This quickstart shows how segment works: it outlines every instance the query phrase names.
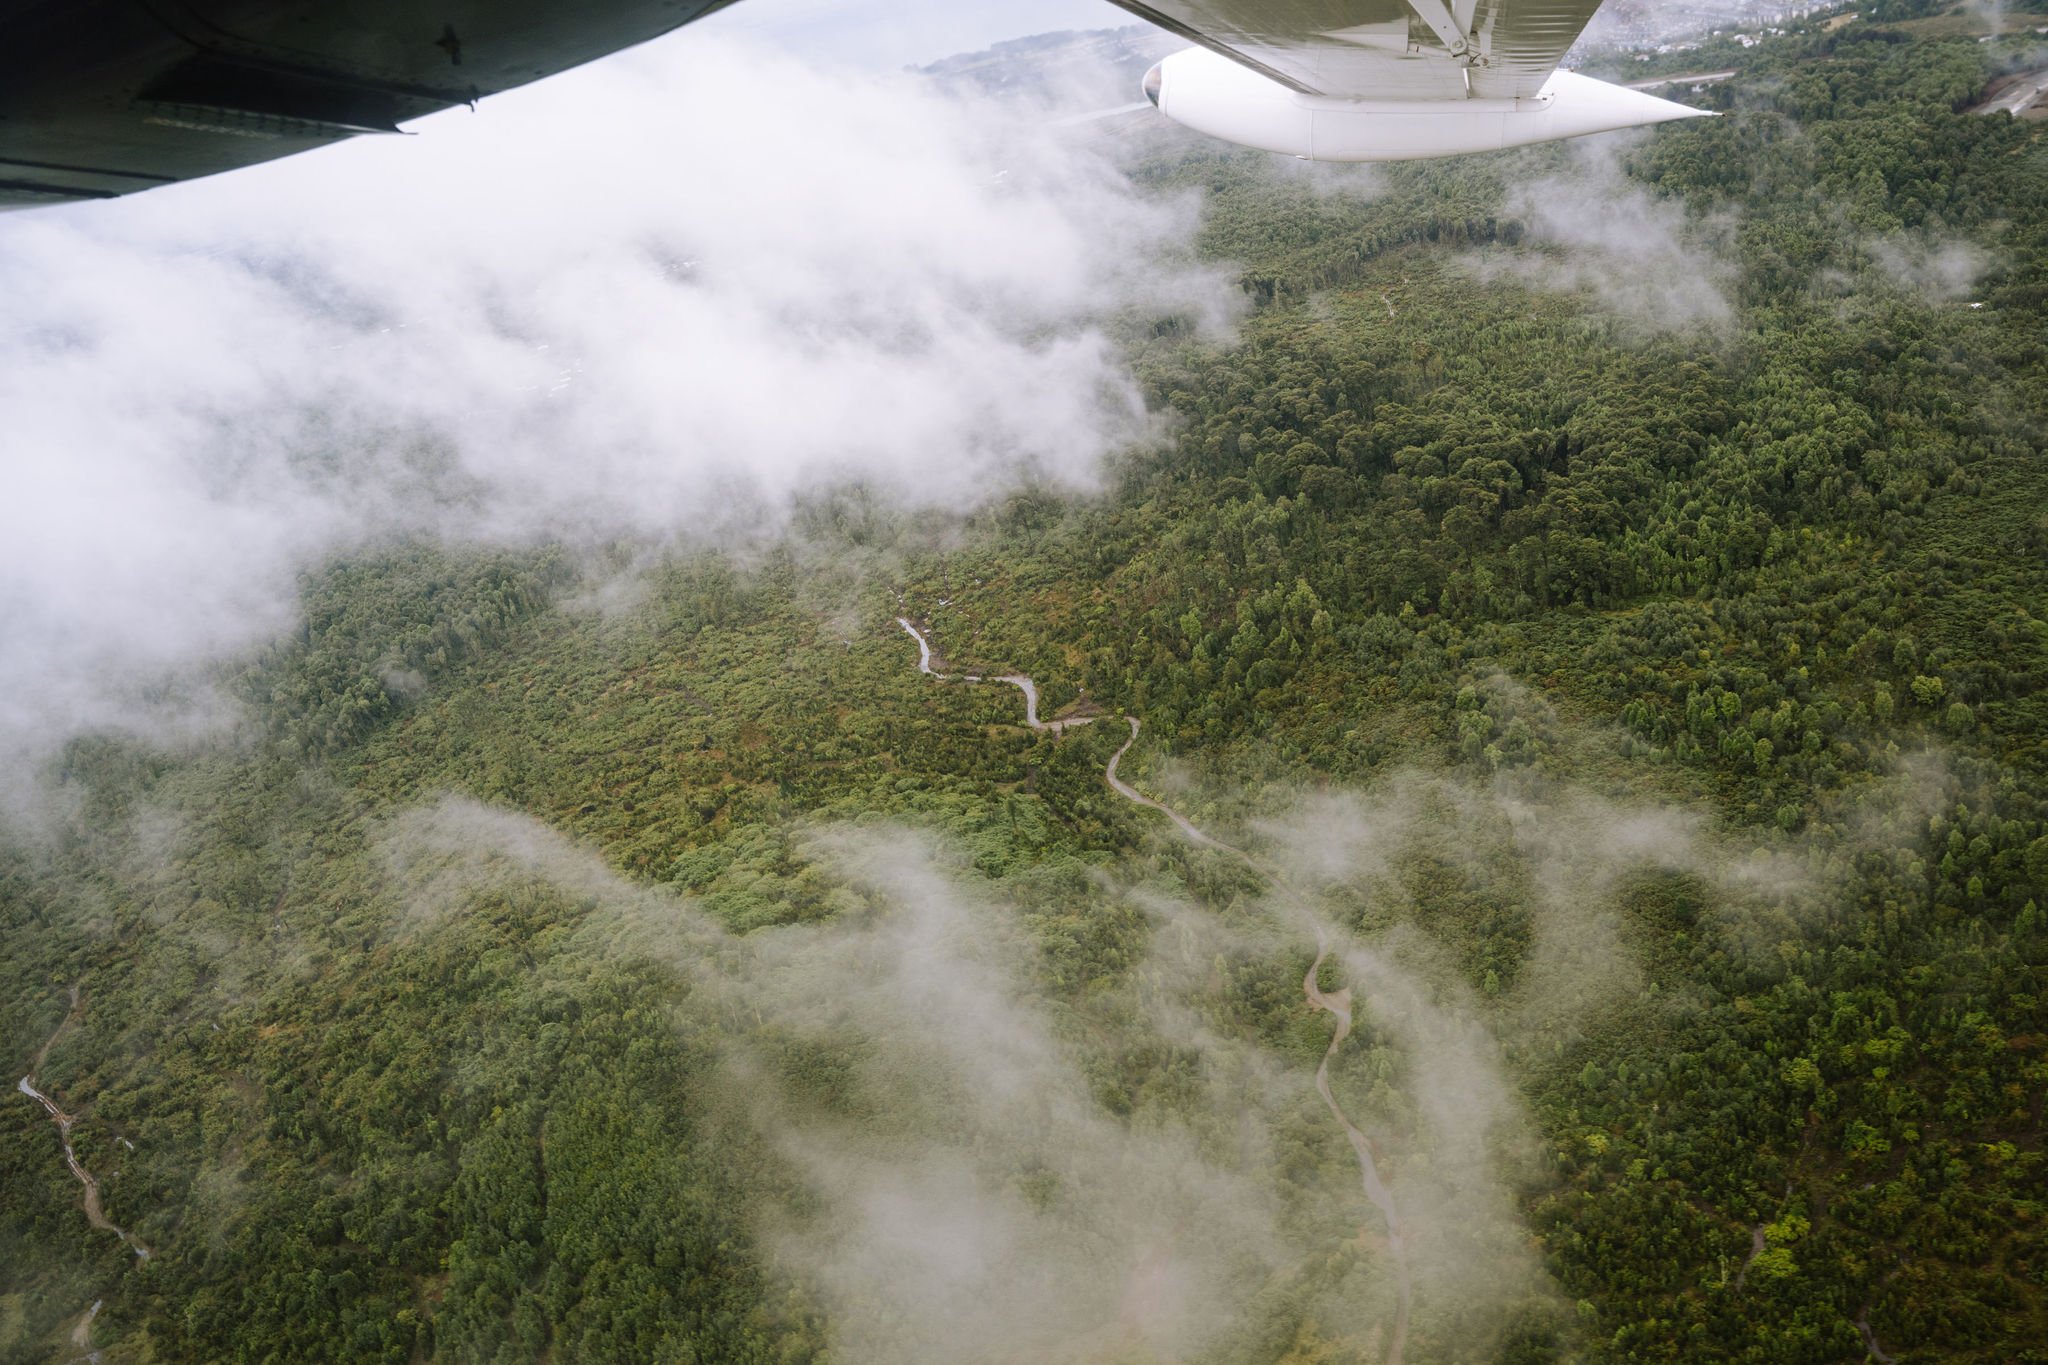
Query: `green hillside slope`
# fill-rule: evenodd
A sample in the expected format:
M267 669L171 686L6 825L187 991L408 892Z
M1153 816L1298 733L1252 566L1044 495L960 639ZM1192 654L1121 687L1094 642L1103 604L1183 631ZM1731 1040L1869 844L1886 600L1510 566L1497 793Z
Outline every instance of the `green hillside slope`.
M585 552L390 545L308 575L299 634L222 674L251 723L202 748L88 736L66 748L53 816L0 853L0 1047L64 1110L109 1218L153 1253L89 1226L49 1114L25 1094L0 1104L0 1360L66 1359L82 1313L106 1361L1069 1361L2030 1360L2048 1357L2042 1104L2048 1085L2048 151L2041 124L1961 113L2014 47L1855 26L1739 52L1740 76L1703 94L1729 112L1591 155L1565 146L1335 179L1180 140L1136 151L1141 181L1206 194L1202 251L1240 270L1252 307L1227 345L1174 318L1123 318L1120 341L1163 433L1089 496L1015 492L958 522L821 491L769 551L674 553L650 572ZM1403 1211L1390 1230L1312 1083L1333 1025L1304 995L1320 920L1338 945L1320 987L1350 987L1358 1025L1329 1072ZM1060 735L1027 729L1016 690L925 678L899 614L929 631L949 671L1032 675L1042 710L1103 718ZM1190 842L1102 782L1125 715L1144 723L1121 774L1254 860Z

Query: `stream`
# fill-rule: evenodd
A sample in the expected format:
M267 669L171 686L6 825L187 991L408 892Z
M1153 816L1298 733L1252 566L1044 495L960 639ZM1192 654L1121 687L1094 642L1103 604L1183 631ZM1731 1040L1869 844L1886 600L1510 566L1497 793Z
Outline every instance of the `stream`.
M82 1009L80 989L75 983L70 989L70 1009L56 1030L38 1051L28 1074L20 1079L16 1090L40 1103L57 1125L67 1166L84 1188L83 1209L91 1227L115 1233L142 1261L152 1254L142 1242L107 1218L104 1212L97 1180L79 1161L69 1135L77 1119L63 1110L50 1096L37 1088L33 1079L53 1046L78 1018Z
M1351 994L1349 987L1326 994L1317 985L1317 976L1330 951L1328 936L1318 923L1316 934L1318 952L1303 982L1304 997L1312 1008L1333 1014L1336 1028L1315 1074L1315 1089L1346 1134L1356 1157L1365 1195L1384 1218L1396 1279L1396 1312L1385 1365L1402 1365L1412 1300L1412 1287L1401 1220L1394 1199L1378 1174L1374 1143L1351 1122L1334 1095L1328 1076L1329 1065L1352 1029ZM1126 715L1130 736L1105 765L1105 782L1118 796L1166 816L1190 842L1235 856L1299 906L1300 899L1276 872L1246 852L1211 837L1171 807L1136 790L1117 776L1118 764L1138 740L1141 724L1137 717ZM1037 714L1037 689L1027 675L952 675L935 671L930 640L907 619L898 615L895 620L919 645L918 671L939 680L974 683L996 681L1019 687L1026 699L1026 723L1031 729L1060 733L1065 727L1092 722L1095 716L1042 722Z

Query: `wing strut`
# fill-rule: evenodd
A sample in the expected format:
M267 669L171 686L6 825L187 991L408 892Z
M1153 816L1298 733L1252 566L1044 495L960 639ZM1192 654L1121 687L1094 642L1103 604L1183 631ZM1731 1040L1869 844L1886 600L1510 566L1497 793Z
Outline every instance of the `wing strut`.
M1470 41L1458 16L1454 16L1443 0L1405 0L1409 7L1419 19L1433 31L1446 49L1453 57L1466 58L1470 47ZM1468 13L1476 9L1476 0L1457 0L1460 13Z

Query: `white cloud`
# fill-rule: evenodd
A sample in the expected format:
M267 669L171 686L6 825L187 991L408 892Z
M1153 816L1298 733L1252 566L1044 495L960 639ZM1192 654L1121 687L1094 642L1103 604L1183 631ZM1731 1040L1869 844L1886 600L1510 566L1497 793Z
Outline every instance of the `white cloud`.
M711 527L817 481L858 477L915 500L961 505L1025 475L1085 484L1106 452L1143 430L1141 406L1094 319L1127 304L1213 312L1225 293L1198 271L1170 266L1191 227L1192 205L1142 199L1108 163L1068 135L945 99L909 80L823 73L715 34L688 29L669 40L417 125L418 137L370 139L135 199L0 218L0 474L0 751L16 758L77 725L118 720L132 679L247 645L288 621L293 571L312 558L391 531L507 539L587 530L658 538Z
M1729 295L1736 274L1728 252L1733 224L1727 218L1690 219L1679 201L1660 198L1627 176L1618 158L1642 133L1624 133L1585 138L1566 144L1567 170L1517 183L1508 194L1508 208L1527 223L1526 242L1544 251L1489 254L1479 267L1484 278L1513 274L1540 288L1593 294L1604 307L1654 327L1727 324L1734 315Z
M1900 233L1887 238L1870 240L1864 245L1881 274L1892 282L1923 297L1929 303L1948 303L1969 297L1979 278L1993 265L1988 251L1965 239L1935 239Z
M983 48L1005 40L1062 29L1102 29L1133 25L1134 17L1104 0L749 0L721 11L704 22L713 30L736 33L789 45L808 60L880 67L895 67L932 61L951 54Z

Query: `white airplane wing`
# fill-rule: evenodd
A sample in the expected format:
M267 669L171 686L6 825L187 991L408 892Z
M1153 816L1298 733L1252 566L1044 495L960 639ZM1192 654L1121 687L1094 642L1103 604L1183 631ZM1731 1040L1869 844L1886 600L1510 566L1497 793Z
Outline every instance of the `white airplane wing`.
M1598 7L1601 0L1110 0L1121 7L1254 70L1297 93L1346 99L1411 100L1536 97Z
M1599 7L1600 0L1111 0L1118 5L1199 45L1154 66L1144 79L1144 94L1167 117L1204 133L1267 150L1318 160L1383 161L1479 152L1698 116L1702 111L1557 69L1559 63Z

